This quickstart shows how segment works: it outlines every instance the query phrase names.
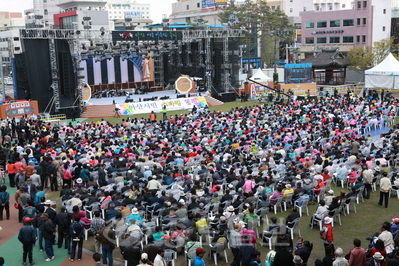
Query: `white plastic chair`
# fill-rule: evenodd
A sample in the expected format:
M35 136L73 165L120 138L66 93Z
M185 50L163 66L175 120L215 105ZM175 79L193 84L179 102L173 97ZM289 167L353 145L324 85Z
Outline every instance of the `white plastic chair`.
M194 264L194 260L196 256L196 250L194 249L192 250L188 251L190 252L185 251L185 255L186 259L188 262L188 266L190 266L192 265L193 262Z
M352 197L348 198L351 200L347 203L345 201L345 206L348 208L346 209L348 214L350 213L350 206L353 205L354 211L356 214L356 197Z
M228 259L226 250L225 245L226 244L220 243L219 243L215 245L214 246L210 245L210 249L214 248L213 252L213 256L215 265L217 265L217 254L224 254L226 263L228 263Z
M277 201L275 205L274 206L274 213L277 214L277 209L280 208L282 213L283 209L282 204L282 196L279 196L277 199Z
M175 259L177 258L177 254L174 250L166 249L164 255L163 259L164 257L165 262L171 262L172 266L175 266Z
M287 224L286 228L289 232L290 230L291 238L292 239L294 239L294 231L297 227L298 231L298 234L301 238L300 227L300 220L301 218L300 217L298 218L293 221L288 223L289 224L293 224L292 228L291 226L290 228Z
M315 216L313 218L313 223L311 223L311 227L313 230L314 225L314 222L317 222L319 224L320 230L322 230L324 218L328 215L328 210L326 211L323 213L322 212L321 218L319 218Z
M302 216L302 211L305 207L306 209L308 217L309 215L308 207L309 199L309 198L305 199L304 199L300 201L296 200L294 204L294 206L298 208L299 210L300 216Z

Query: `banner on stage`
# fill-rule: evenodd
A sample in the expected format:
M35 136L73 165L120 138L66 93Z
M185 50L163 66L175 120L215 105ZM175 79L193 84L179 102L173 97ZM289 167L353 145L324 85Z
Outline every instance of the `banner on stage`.
M119 111L121 115L129 115L145 113L151 113L152 110L156 113L161 112L163 106L166 105L167 111L192 109L194 105L201 108L206 106L207 103L204 97L191 97L189 98L183 98L163 100L151 101L131 103L119 104L114 105L121 111Z

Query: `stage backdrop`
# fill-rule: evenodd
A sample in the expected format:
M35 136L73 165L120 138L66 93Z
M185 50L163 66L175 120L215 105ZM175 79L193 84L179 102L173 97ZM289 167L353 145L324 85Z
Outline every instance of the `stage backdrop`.
M183 110L192 109L193 106L200 107L205 107L207 103L204 97L193 97L189 98L184 98L165 100L151 101L131 103L120 104L116 104L115 107L120 109L120 115L129 115L145 113L149 113L153 111L157 113L161 112L163 106L166 105L167 111L178 110Z

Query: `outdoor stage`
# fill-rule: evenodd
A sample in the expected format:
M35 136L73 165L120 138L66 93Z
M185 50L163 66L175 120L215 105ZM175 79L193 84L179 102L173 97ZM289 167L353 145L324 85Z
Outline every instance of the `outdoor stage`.
M135 95L137 94L130 95L130 99L133 99L134 102L142 102L147 98L158 97L158 100L162 97L168 96L170 100L171 99L176 99L179 94L176 93L175 90L163 90L165 91L148 92L150 93ZM86 106L95 105L109 105L114 103L115 100L115 104L123 104L127 98L127 96L115 96L113 97L91 98L87 104L86 105ZM193 93L189 95L192 96L200 96L199 93ZM202 91L201 96L203 96L208 95Z

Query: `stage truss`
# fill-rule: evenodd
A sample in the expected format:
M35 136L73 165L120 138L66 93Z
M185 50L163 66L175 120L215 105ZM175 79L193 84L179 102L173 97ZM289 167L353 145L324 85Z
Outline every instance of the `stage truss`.
M223 58L223 62L222 67L224 72L222 79L222 88L226 91L230 85L231 63L228 58L229 50L228 44L230 38L237 38L244 37L244 31L235 29L193 30L182 30L182 40L138 41L112 41L112 31L96 30L75 30L21 29L20 34L21 39L47 39L49 44L52 84L54 106L56 110L69 107L61 107L60 103L59 88L59 72L58 74L56 51L54 45L54 39L60 39L68 41L73 61L76 78L76 84L81 84L85 82L84 77L81 72L83 70L80 66L81 60L86 60L90 57L94 57L96 62L111 59L116 56L120 56L124 60L128 60L140 56L146 55L151 52L154 62L154 70L156 85L161 86L165 85L163 70L164 60L163 54L171 54L177 51L180 55L175 63L171 56L170 63L175 64L180 67L184 65L192 66L193 64L189 58L192 53L190 43L196 42L198 43L199 67L204 68L207 74L205 76L205 86L209 91L212 87L212 79L210 73L212 70L212 49L211 44L213 39L219 39L223 44L222 52ZM82 97L82 90L77 89L76 101L83 111L84 104ZM182 54L182 46L186 46L185 54Z

